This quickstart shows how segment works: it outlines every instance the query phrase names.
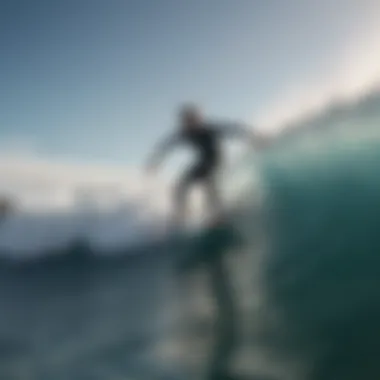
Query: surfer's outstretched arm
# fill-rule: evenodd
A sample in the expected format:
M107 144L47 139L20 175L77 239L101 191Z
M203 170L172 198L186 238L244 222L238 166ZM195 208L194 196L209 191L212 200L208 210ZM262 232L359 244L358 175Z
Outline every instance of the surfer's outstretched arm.
M173 134L175 135L171 135L160 142L154 149L153 154L149 157L147 165L148 169L154 169L158 167L161 163L168 152L176 146L181 140L180 136L177 134Z
M224 135L228 137L235 137L252 139L254 136L254 130L243 123L235 122L230 122L228 123L223 123L219 124L218 130Z
M219 125L218 129L223 136L234 138L241 138L248 141L250 144L256 148L261 148L265 145L264 140L265 140L264 136L255 129L243 123L235 122L236 123L232 122L228 123L224 123L220 124Z

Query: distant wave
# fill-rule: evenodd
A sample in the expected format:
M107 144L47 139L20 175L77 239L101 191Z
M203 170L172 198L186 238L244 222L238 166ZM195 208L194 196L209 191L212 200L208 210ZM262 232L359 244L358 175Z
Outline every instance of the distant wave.
M112 210L108 212L99 212L95 210L79 211L35 213L23 213L12 215L3 220L0 229L0 252L9 252L23 256L32 256L44 252L61 250L80 241L85 243L91 250L102 252L124 249L138 245L143 241L147 243L160 237L160 224L162 220L156 215L141 215L123 210Z

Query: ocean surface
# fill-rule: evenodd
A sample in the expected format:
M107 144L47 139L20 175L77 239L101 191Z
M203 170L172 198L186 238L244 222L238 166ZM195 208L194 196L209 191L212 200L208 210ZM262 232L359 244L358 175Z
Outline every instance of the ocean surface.
M118 252L102 252L82 239L49 255L45 251L21 256L4 251L0 264L0 380L35 380L208 379L211 369L219 367L245 379L260 380L359 380L380 378L380 234L380 141L379 137L380 94L373 94L355 103L341 104L296 125L267 151L245 159L224 184L237 183L236 209L226 230L205 231L195 236L148 244L141 248L118 248ZM25 229L6 233L8 248L11 235L17 241L23 241ZM182 266L187 257L194 258L192 265ZM231 230L235 239L230 239Z

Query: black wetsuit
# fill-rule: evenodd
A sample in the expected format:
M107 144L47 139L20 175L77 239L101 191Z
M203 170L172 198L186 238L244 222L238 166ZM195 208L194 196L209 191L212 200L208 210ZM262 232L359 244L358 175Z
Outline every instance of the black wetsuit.
M222 157L220 143L220 130L210 125L206 125L201 127L184 131L179 135L179 139L193 147L198 156L196 162L190 168L185 175L186 179L186 182L191 182L205 179L214 173L214 172L221 163Z

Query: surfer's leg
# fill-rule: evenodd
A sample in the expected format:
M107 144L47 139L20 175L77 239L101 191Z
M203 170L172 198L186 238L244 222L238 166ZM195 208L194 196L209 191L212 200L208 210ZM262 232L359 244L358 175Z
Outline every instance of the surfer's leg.
M208 207L213 218L217 217L222 211L222 201L220 192L218 188L216 172L215 169L210 169L210 171L207 175L204 180L207 203Z
M185 220L186 212L187 205L186 205L188 189L188 183L186 179L186 177L185 177L180 180L175 189L174 196L174 226L178 226L182 225Z
M188 192L192 184L196 182L199 176L198 173L199 169L198 165L192 167L188 170L185 173L179 181L175 189L174 196L174 222L176 226L181 226L185 222L187 214L187 198Z

